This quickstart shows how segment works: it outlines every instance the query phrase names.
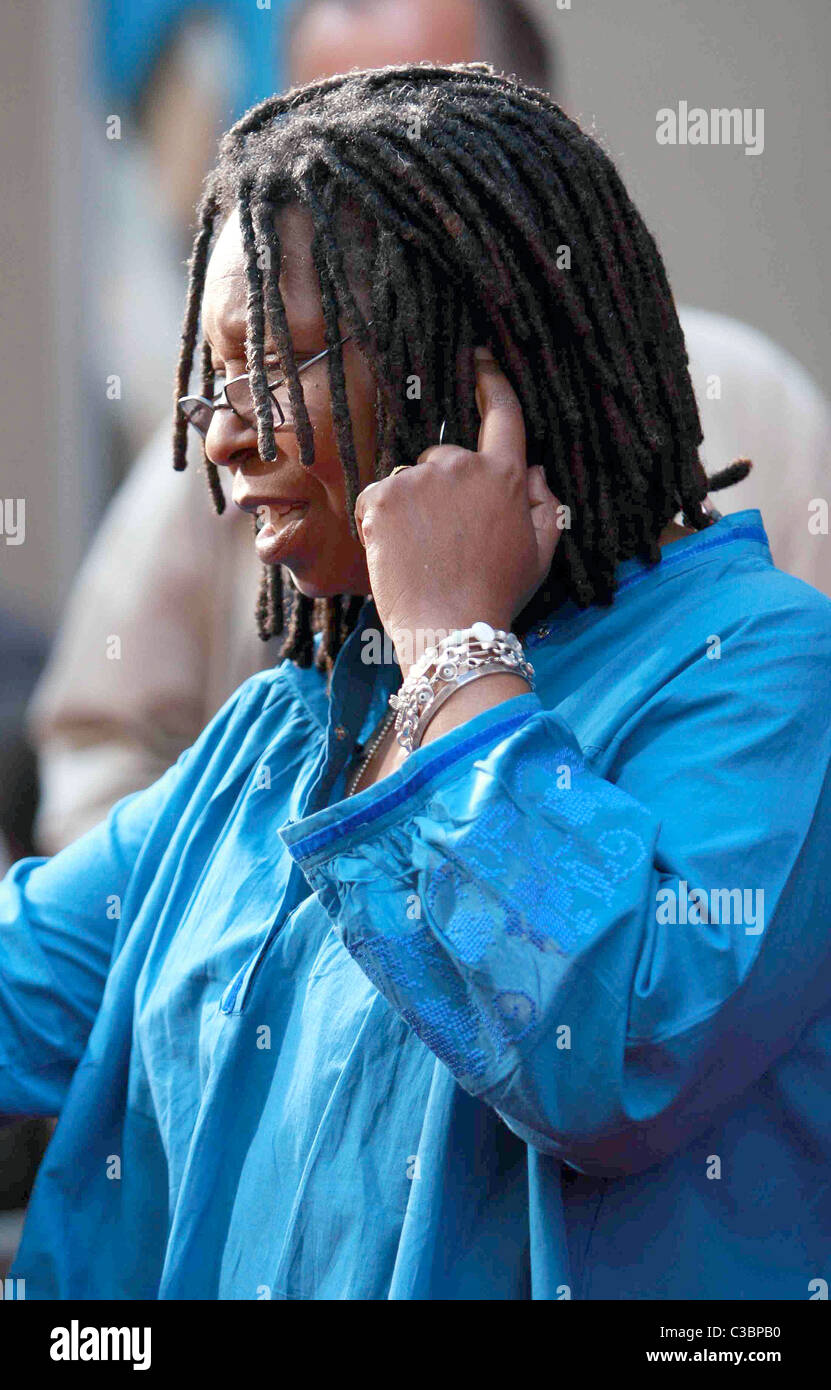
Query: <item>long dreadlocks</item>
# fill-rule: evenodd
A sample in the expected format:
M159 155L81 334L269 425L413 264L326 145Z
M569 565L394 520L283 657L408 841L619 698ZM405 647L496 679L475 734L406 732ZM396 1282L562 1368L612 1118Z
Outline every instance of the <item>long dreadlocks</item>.
M359 479L339 340L346 328L375 372L377 436L376 479L421 453L447 420L448 439L475 450L478 434L473 350L477 343L489 345L520 398L526 424L528 465L542 464L550 487L571 513L546 580L513 626L520 633L567 598L584 607L613 601L616 564L631 557L660 561L659 533L678 512L697 531L712 523L702 504L707 493L745 477L751 465L741 460L708 480L697 455L702 436L682 332L659 251L605 152L545 95L482 64L438 66L422 64L341 75L275 96L253 107L222 139L217 167L206 181L193 250L175 395L188 392L207 262L214 234L234 207L239 210L247 274L247 353L262 459L277 457L264 360L266 320L287 380L302 463L314 464L314 442L279 286L281 255L276 213L288 204L301 204L313 218L312 252L324 315L332 406L352 531ZM279 658L329 671L361 608L360 595L308 600L277 567L266 567L256 615L261 638L284 634ZM176 419L173 467L185 467L185 420ZM217 511L225 506L217 468L206 459L208 480ZM365 315L356 303L354 276L371 289L371 312ZM209 352L202 351L202 393L214 390ZM415 409L406 388L415 376L423 385ZM357 210L363 232L349 234ZM314 630L323 632L316 656Z

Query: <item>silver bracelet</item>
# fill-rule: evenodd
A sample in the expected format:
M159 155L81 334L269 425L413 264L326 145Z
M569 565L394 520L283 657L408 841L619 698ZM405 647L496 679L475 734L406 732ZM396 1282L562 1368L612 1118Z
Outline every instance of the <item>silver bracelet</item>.
M412 751L421 746L426 729L441 706L463 685L480 677L492 674L523 674L514 668L508 667L503 661L495 660L483 664L464 673L440 690L420 718L412 740Z
M525 658L521 644L515 634L497 629L484 622L477 622L469 628L452 632L434 647L429 648L411 668L399 691L389 697L390 707L396 711L395 727L397 741L409 754L417 745L416 738L422 733L427 721L424 716L433 712L439 697L446 698L468 672L481 670L485 665L523 677L534 691L534 669Z

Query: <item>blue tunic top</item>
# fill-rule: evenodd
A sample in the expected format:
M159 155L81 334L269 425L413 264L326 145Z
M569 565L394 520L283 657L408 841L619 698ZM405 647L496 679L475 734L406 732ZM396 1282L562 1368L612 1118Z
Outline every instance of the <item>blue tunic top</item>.
M346 764L401 680L369 598L337 662L330 696L320 673L286 664L248 680L159 783L120 802L103 824L53 859L17 863L0 887L0 1112L62 1114L39 1176L13 1276L25 1278L27 1298L344 1299L812 1299L831 1281L831 967L830 602L773 566L759 513L745 511L665 547L659 566L624 562L612 608L562 608L527 639L538 688L485 711L418 750L392 775L345 799Z

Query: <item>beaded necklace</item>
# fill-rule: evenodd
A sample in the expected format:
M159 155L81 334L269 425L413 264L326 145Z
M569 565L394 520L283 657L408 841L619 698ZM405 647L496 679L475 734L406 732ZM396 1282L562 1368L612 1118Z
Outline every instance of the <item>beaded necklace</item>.
M353 795L373 756L383 740L395 717L395 710L388 710L367 747L365 754L348 783L346 796Z

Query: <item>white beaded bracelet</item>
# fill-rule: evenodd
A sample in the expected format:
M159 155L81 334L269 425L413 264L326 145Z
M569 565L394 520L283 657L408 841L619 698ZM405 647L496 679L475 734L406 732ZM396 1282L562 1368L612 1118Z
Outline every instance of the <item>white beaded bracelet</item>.
M469 628L452 632L434 647L428 648L420 660L412 666L399 691L389 697L389 704L396 712L395 726L397 741L409 753L418 747L427 724L440 705L463 683L480 675L507 672L520 675L534 691L534 669L525 658L521 644L515 634L497 629L484 622L476 622Z

